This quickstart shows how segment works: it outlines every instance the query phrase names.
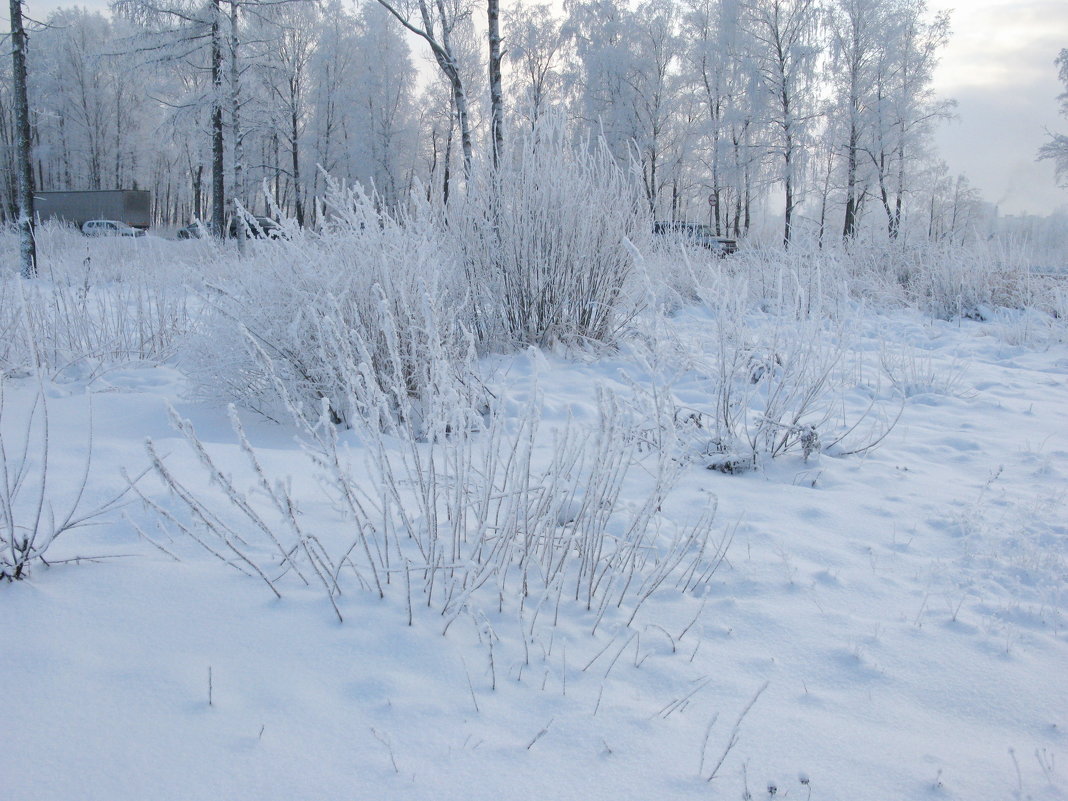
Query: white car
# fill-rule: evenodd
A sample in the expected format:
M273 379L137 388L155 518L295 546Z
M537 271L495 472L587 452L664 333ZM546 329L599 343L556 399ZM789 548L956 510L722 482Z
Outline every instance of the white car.
M135 237L145 236L145 230L134 228L120 221L110 220L91 220L84 223L81 229L83 234L87 236L112 236Z

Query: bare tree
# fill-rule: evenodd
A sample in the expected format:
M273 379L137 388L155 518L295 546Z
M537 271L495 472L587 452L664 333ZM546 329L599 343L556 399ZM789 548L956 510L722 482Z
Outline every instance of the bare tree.
M639 128L631 85L637 65L633 56L632 14L621 0L569 0L564 4L568 15L566 30L574 45L577 56L575 82L578 87L577 115L592 136L603 138L618 162L626 164L632 154L633 143L638 137Z
M880 200L886 216L888 236L895 240L901 230L915 164L921 163L924 152L930 145L933 122L950 117L954 102L935 97L932 84L939 53L949 40L949 13L941 11L928 21L926 0L898 0L892 8L882 33L886 40L874 77L874 96L872 100L874 132L873 142L867 150L875 172Z
M223 102L224 19L220 0L209 0L205 9L197 5L194 0L176 0L168 4L158 4L153 0L115 0L112 4L113 11L141 27L144 32L141 40L133 48L159 63L180 62L207 44L210 79L209 103L210 109L212 227L217 236L224 235L226 222Z
M745 11L746 24L754 47L752 55L764 91L768 97L769 122L777 131L777 150L782 159L781 178L785 192L784 231L783 240L785 246L789 246L792 235L794 213L801 194L798 184L802 171L801 159L804 154L808 124L815 116L815 61L818 54L816 0L751 0Z
M295 219L300 226L305 225L305 187L302 175L303 163L301 148L309 114L309 71L319 32L318 27L321 16L317 5L310 3L285 3L265 8L261 16L264 23L263 37L272 41L261 68L265 85L275 112L272 117L277 123L277 133L288 147L289 163L286 171L293 190L293 207Z
M649 206L655 212L659 209L660 194L673 175L666 165L672 162L671 153L677 152L687 133L684 129L687 121L679 97L678 63L681 55L681 44L678 32L678 8L672 0L648 0L637 8L634 17L633 50L636 68L629 71L629 81L638 129L638 136L635 142Z
M408 11L390 0L378 0L407 30L424 40L428 45L440 70L451 88L454 111L460 131L465 173L469 175L472 166L473 148L468 99L457 50L453 43L453 35L458 23L468 16L469 12L462 4L443 0L414 0L422 26L412 22Z
M236 224L236 233L239 252L244 256L246 245L246 227L240 223L240 206L243 201L244 160L243 155L244 134L241 124L240 107L242 102L240 78L241 74L239 52L240 48L239 25L239 0L230 0L229 19L229 72L231 119L231 128L233 148L232 170L233 174L232 193L233 208L232 214Z
M1039 149L1038 160L1044 160L1048 159L1054 161L1056 177L1063 182L1068 181L1068 136L1057 133L1049 133L1050 140ZM1065 86L1065 92L1059 95L1062 116L1068 117L1068 47L1061 50L1055 62L1059 67L1059 77Z
M566 64L568 42L560 19L553 15L550 7L545 4L526 5L518 2L509 6L504 17L508 43L507 56L512 68L510 72L509 91L514 100L512 106L513 114L532 131L553 102L561 99L565 89L564 68Z
M749 205L753 195L751 184L756 176L760 153L753 143L754 120L761 116L766 99L762 93L756 91L755 76L749 61L739 5L731 0L687 0L684 30L687 40L687 73L696 97L700 97L705 118L702 134L711 223L719 234L731 230L737 237L748 230Z
M875 71L882 49L886 44L886 0L836 0L829 8L829 24L831 40L830 79L836 91L839 116L844 119L845 182L845 198L843 237L852 238L857 230L862 194L858 179L865 138L872 121L866 112L872 105L872 90L875 84Z
M222 103L222 61L221 16L220 0L209 0L211 84L211 130L212 152L212 224L217 236L224 236L226 221L225 196L224 139Z

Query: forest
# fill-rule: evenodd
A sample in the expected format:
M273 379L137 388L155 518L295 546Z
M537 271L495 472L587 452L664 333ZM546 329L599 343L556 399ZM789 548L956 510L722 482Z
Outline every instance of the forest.
M575 146L594 148L602 139L620 166L633 172L654 218L704 221L726 236L745 237L765 208L781 241L851 237L865 229L891 240L907 230L932 239L966 237L980 220L984 207L965 176L951 175L932 145L932 131L953 114L953 101L933 93L933 73L951 34L949 15L932 13L924 0L652 0L635 5L617 0L567 0L562 7L525 2L477 4L467 0L376 2L225 0L197 3L118 0L107 15L74 6L58 9L28 28L26 55L33 184L37 190L140 188L152 190L158 223L170 226L230 214L232 203L316 225L326 177L372 190L390 209L408 204L413 190L443 198L463 191L474 165L490 162L504 141L522 138L548 119L565 127ZM9 63L4 63L0 97L0 220L16 217L16 138Z

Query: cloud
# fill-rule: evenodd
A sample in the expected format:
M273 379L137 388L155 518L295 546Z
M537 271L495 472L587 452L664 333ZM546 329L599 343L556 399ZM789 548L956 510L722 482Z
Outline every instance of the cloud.
M963 9L943 2L932 5L932 10L951 9L953 36L943 56L935 78L941 92L951 93L968 86L985 86L993 89L1027 85L1055 77L1056 71L1053 62L1061 48L1068 46L1068 2L1057 0L973 0Z
M988 200L998 203L1004 212L1044 214L1068 202L1068 193L1056 186L1052 163L1035 163L1036 150L1046 141L1046 130L1068 130L1068 121L1059 116L1058 95L1066 89L1059 83L1054 61L1061 48L1068 46L1068 3L1063 0L971 0L964 9L958 7L953 14L953 35L934 79L938 95L957 99L957 121L942 126L937 136L938 149L954 173L964 173ZM932 4L932 11L949 7L948 3Z

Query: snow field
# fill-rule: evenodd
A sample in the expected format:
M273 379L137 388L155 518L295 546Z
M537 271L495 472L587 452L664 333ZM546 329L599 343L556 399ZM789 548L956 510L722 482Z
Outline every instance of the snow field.
M994 307L989 320L943 320L917 310L861 303L848 291L786 292L792 300L815 300L815 313L784 317L780 300L762 310L754 259L692 284L670 314L647 310L616 349L527 349L480 358L473 368L495 401L499 425L423 443L357 426L338 437L353 487L379 499L388 461L415 531L395 530L394 550L416 565L417 546L450 547L448 514L433 541L410 466L417 455L439 455L438 511L475 510L491 464L510 449L479 450L492 433L527 461L533 487L554 486L553 457L572 442L574 490L539 511L557 537L605 531L618 542L666 474L675 482L651 517L636 581L656 570L674 537L712 511L708 543L728 546L703 583L666 581L633 613L638 592L621 608L574 599L575 562L555 585L531 566L531 591L522 598L518 551L469 596L440 567L436 585L394 569L380 599L365 560L349 566L340 555L355 539L352 520L307 445L311 425L238 412L269 487L284 486L302 528L341 569L340 593L326 593L303 556L304 584L235 507L173 426L168 407L191 423L206 452L259 513L287 533L222 407L189 382L178 338L143 358L62 359L42 380L5 362L4 443L19 443L40 385L48 408L50 498L70 497L84 467L90 418L93 437L87 503L107 498L147 467L146 436L174 475L248 543L242 552L279 573L280 600L259 577L240 575L139 502L58 540L26 581L0 584L0 671L8 688L0 772L11 799L578 798L1065 798L1068 536L1064 521L1068 447L1068 354L1057 322L1040 317L1020 343L1023 314ZM819 420L823 439L866 418L855 439L885 435L877 447L846 456L792 445L776 458L760 450L754 470L731 476L714 469L713 429L688 425L678 408L717 420L725 352L748 357L730 378L751 405L731 433L747 444L777 387L811 386L806 369L791 373L789 354L830 354L824 388L805 420ZM627 465L609 509L581 504L597 466ZM182 522L194 517L150 473L137 488ZM743 316L724 320L718 288L744 284ZM161 280L186 252L152 243ZM772 372L752 383L748 354L756 352ZM116 267L92 292L132 283ZM180 288L162 279L158 296L179 301ZM201 308L202 292L175 308ZM495 510L515 508L501 491ZM583 552L577 539L557 556ZM598 434L619 434L598 451ZM583 514L603 522L582 529Z

